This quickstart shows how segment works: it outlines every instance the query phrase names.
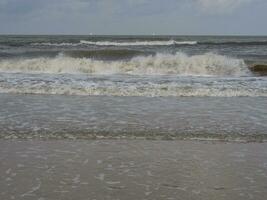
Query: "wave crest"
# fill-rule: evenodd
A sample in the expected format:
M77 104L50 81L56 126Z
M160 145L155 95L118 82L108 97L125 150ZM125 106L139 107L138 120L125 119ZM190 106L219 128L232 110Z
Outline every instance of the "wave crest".
M116 42L104 41L100 41L96 42L90 41L81 40L80 43L82 44L86 44L100 46L168 46L177 44L184 45L193 45L198 43L195 41L177 41L173 40L165 41L144 41L126 42Z
M140 41L124 42L100 41L92 41L82 40L78 43L49 43L51 42L45 43L32 43L32 45L37 46L58 46L56 47L65 46L73 46L86 45L105 46L161 46L180 45L193 45L197 44L197 41L177 41L173 40L165 41Z
M135 57L127 61L104 61L87 58L73 58L62 55L55 58L44 58L22 59L9 59L0 61L0 71L5 72L37 73L75 73L98 74L122 74L145 75L212 75L223 76L227 75L238 76L247 74L249 70L244 61L240 59L237 59L211 53L201 55L189 56L183 53L177 53L175 54L159 54L147 56L141 56Z

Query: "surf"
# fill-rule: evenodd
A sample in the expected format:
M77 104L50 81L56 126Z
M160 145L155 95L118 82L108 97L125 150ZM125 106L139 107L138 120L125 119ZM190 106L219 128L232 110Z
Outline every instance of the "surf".
M98 60L91 58L74 58L61 54L54 58L48 58L44 57L24 59L26 58L10 59L4 59L0 61L0 72L23 73L45 73L60 74L64 73L75 74L116 74L139 75L180 75L213 76L243 76L250 73L248 67L242 59L233 58L213 53L209 53L190 56L182 52L178 52L174 54L166 54L158 53L154 55L142 56L136 56L128 60L118 60L112 61Z

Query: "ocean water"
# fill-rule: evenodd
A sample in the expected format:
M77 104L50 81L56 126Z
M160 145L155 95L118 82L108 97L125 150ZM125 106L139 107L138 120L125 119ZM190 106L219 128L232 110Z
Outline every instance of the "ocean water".
M267 131L265 124L267 120L267 77L251 70L252 66L258 64L267 65L267 37L193 36L0 36L0 99L2 103L0 107L2 132L2 136L11 133L27 132L50 133L71 133L75 132L71 127L80 132L94 133L113 132L123 133L132 132L149 134L157 132L156 126L161 134L197 134L202 133L208 135L214 133L222 135L265 135ZM51 110L50 98L52 102L64 105L64 109ZM45 125L38 122L35 126L32 122L40 118L36 116L45 116ZM57 120L55 116L63 116L60 123L49 123ZM118 116L117 120L113 121L111 116ZM74 100L82 104L78 108ZM29 107L26 113L22 110ZM151 102L156 106L148 106ZM201 120L206 117L211 120ZM64 121L66 114L69 118ZM83 111L88 110L89 115ZM54 110L58 115L52 114ZM197 105L202 105L201 110ZM135 124L132 128L131 123Z

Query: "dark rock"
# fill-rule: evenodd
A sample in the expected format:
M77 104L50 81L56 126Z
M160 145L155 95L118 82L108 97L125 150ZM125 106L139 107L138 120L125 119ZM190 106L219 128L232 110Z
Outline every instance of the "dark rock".
M267 76L267 64L255 64L251 66L250 65L250 70L254 73L258 75L265 76Z

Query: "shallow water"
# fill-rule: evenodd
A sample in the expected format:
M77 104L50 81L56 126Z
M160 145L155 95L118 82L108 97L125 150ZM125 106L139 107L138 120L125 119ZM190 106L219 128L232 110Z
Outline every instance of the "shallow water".
M266 140L267 132L267 114L266 105L267 101L266 97L233 97L229 98L223 97L159 97L155 98L141 97L118 97L96 96L32 95L0 94L0 122L1 130L0 134L1 138L18 137L27 138L36 137L59 138L80 138L109 137L113 138L118 137L141 137L154 139L161 138L199 138L257 140L261 141Z

